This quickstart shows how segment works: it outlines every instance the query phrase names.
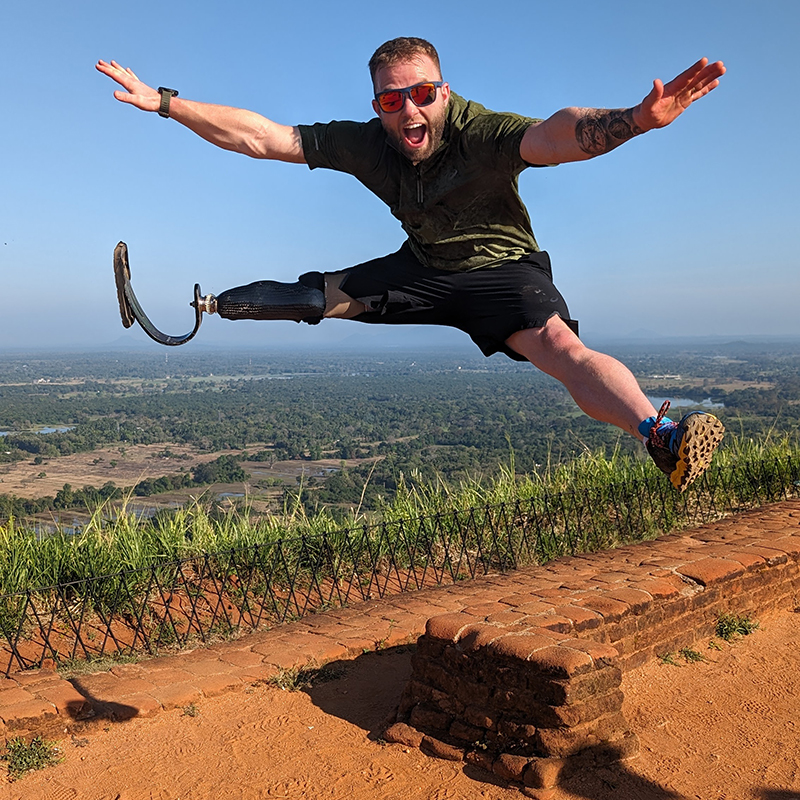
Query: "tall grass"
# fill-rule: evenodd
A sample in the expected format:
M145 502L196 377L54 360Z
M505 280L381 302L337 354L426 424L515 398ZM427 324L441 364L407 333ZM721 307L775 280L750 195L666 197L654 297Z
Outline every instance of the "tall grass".
M425 482L416 471L400 478L395 496L382 504L378 512L368 515L355 508L344 525L323 508L310 516L299 502L286 506L280 514L254 515L245 501L243 507L223 510L195 500L184 507L146 519L128 510L126 502L118 509L106 504L95 509L87 523L76 533L58 525L52 534L44 535L12 518L0 528L0 596L106 575L145 570L156 564L273 543L304 540L307 544L325 537L325 547L336 547L337 530L431 518L458 510L504 505L567 494L577 497L588 495L613 504L614 486L635 484L664 486L664 502L659 495L653 502L665 506L671 495L664 479L648 459L632 457L616 449L609 454L588 452L568 463L546 464L534 473L522 475L515 474L513 456L492 475L474 474L452 483L441 477ZM719 476L729 472L744 473L774 460L800 460L800 446L786 437L756 441L733 438L720 451L711 470ZM746 478L741 486L727 485L726 490L743 496L756 490ZM659 523L663 523L664 507L659 510ZM638 517L646 522L644 511Z

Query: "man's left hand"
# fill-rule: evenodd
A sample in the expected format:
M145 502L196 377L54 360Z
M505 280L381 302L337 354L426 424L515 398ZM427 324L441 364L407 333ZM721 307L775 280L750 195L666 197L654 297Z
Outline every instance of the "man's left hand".
M719 85L719 79L727 71L721 60L710 64L707 58L702 58L691 67L666 84L656 78L653 83L653 89L634 111L634 121L642 131L664 127L672 122L679 116L695 101L707 94Z

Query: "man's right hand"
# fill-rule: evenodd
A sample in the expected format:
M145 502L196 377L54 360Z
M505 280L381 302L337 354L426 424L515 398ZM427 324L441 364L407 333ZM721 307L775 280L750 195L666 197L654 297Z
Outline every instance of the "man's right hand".
M254 112L232 107L210 104L174 97L170 103L169 117L218 147L258 159L272 159L292 163L306 163L299 130L296 126L280 125ZM118 101L132 105L144 111L158 112L161 102L160 92L141 81L131 69L123 67L115 61L106 62L101 60L96 63L96 69L119 84L124 91L116 90L113 95Z
M130 104L144 111L155 112L159 110L161 97L157 90L143 83L130 68L124 68L114 60L107 62L100 59L96 65L96 69L109 77L125 89L125 91L116 90L113 95L118 101Z

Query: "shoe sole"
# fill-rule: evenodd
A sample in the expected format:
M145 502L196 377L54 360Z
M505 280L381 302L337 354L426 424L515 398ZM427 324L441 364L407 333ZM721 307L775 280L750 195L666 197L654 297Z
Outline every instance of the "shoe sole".
M714 415L697 413L685 419L683 436L678 450L676 466L669 476L672 484L681 493L709 467L716 449L724 436L724 426Z

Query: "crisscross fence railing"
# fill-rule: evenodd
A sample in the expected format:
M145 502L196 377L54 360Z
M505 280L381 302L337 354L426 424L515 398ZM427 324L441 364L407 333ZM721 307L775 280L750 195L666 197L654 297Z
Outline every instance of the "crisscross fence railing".
M724 469L711 469L686 494L676 494L659 475L633 480L478 507L449 510L423 517L384 522L310 536L281 539L239 549L154 564L148 568L37 588L0 597L0 669L5 673L41 666L45 661L65 662L154 653L254 631L334 607L533 564L542 564L561 555L592 551L646 538L798 495L798 464L788 456L740 463Z

